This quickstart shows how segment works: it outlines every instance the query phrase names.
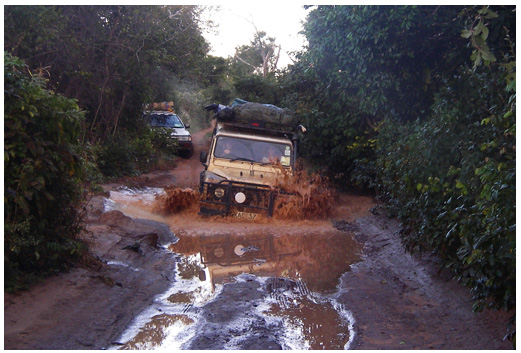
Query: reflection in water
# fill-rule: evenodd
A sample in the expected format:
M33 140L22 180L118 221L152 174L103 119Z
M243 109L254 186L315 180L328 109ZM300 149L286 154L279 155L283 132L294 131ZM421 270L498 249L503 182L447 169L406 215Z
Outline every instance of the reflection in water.
M198 270L201 266L200 255L190 255L178 258L176 264L176 276L172 287L166 292L155 298L153 305L139 314L123 334L119 341L122 345L111 347L113 349L157 349L162 348L179 349L195 335L195 324L199 321L198 308L202 307L213 298L218 291L214 290L209 281L201 281L198 276Z
M303 336L303 340L307 343L307 348L315 350L320 349L331 349L338 350L344 348L349 339L349 322L345 321L328 301L316 301L312 300L308 297L304 297L297 301L295 300L289 305L283 306L274 304L267 313L276 316L282 316L284 319L284 325L290 329L285 331L293 332L297 330L301 332Z
M224 283L232 285L244 280L239 276L244 273L253 274L252 278L260 284L258 289L262 291L260 302L255 298L249 301L256 302L251 308L256 316L267 322L275 320L281 324L273 335L283 349L344 349L352 339L352 317L347 309L337 304L334 297L339 279L358 258L359 246L350 235L333 229L289 234L274 233L258 227L236 233L230 224L230 232L215 232L211 235L199 235L197 227L174 230L180 241L167 247L176 255L176 272L173 284L169 291L156 298L154 305L140 314L126 331L121 339L123 349L184 348L190 347L189 342L205 333L200 331L206 323L203 313L208 307L218 309L219 305L207 305L220 299ZM150 212L152 207L147 198L140 200L138 192L111 194L116 199L110 207L124 211L131 209L130 216L135 217L141 207L144 213ZM225 346L232 349L241 348L240 336L232 340L238 346ZM162 194L154 189L155 195ZM239 320L232 325L240 325ZM222 323L224 331L227 323ZM247 327L248 319L243 324Z
M148 350L160 347L165 339L174 331L173 329L176 325L178 330L182 329L185 327L194 323L192 319L185 315L174 315L160 314L151 318L151 321L147 322L131 340L124 344L121 348L128 350L133 349Z
M179 242L170 246L171 251L189 254L195 251L200 251L202 261L207 267L213 283L226 283L235 275L242 273L253 273L265 276L273 276L267 282L265 289L269 296L266 300L270 302L270 307L265 314L283 318L286 335L284 339L289 343L297 337L307 343L303 348L318 349L343 349L349 338L349 323L343 313L344 309L336 307L325 294L334 292L340 276L349 270L349 266L356 260L357 245L348 234L332 231L324 234L278 235L256 233L238 236L231 234L206 237L182 236Z
M247 235L225 234L220 234L209 236L183 235L179 234L180 241L168 247L174 252L189 255L197 253L201 254L202 262L209 270L213 283L223 283L228 275L243 273L257 273L263 275L286 277L304 281L311 291L326 293L334 291L341 275L349 270L350 266L358 259L359 246L348 234L334 230L318 234L277 234L255 232Z

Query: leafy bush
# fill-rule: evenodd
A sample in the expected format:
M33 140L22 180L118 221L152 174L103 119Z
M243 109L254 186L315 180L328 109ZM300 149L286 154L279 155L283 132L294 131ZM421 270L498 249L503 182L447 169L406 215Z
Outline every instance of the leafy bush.
M430 120L408 124L398 131L391 123L384 124L380 130L378 167L379 172L381 197L394 207L395 213L403 220L404 228L402 239L409 250L427 250L435 252L443 258L445 266L453 270L457 278L470 288L475 300L474 309L481 310L485 307L502 308L509 310L515 307L515 115L512 104L515 100L515 92L505 90L504 78L508 73L503 66L494 68L482 68L474 72L467 70L460 79L449 83L436 97ZM508 96L514 100L505 105Z
M116 178L128 175L136 175L162 165L168 164L176 159L177 147L172 141L169 131L160 129L151 129L145 125L138 135L133 136L129 134L121 133L118 135L108 138L103 145L99 144L94 147L94 152L97 165L101 173L105 176L111 178Z
M79 253L81 246L76 237L80 229L80 214L78 210L79 203L82 199L82 182L84 177L81 158L74 151L77 144L83 115L75 101L66 98L44 89L44 82L36 76L32 76L28 68L20 59L4 52L4 169L5 173L4 216L5 231L4 236L4 248L5 284L6 288L15 288L20 284L19 279L24 274L34 274L38 275L66 268Z
M438 254L459 280L469 286L474 297L476 311L487 307L511 309L515 306L515 8L510 6L317 6L309 14L304 29L310 47L284 78L285 90L291 92L283 99L300 113L308 130L302 144L302 153L319 165L326 165L339 182L374 187L380 197L403 222L403 241L409 251L431 251Z

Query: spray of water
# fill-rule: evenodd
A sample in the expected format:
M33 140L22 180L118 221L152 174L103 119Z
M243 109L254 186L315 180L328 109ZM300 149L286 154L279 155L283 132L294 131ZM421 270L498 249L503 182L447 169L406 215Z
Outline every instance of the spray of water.
M294 220L326 218L330 215L333 207L332 203L335 198L335 191L331 186L328 178L318 173L310 173L299 167L293 175L282 168L282 177L277 180L276 187L284 190L287 194L281 194L276 200L274 208L274 217L280 219L290 219Z
M332 211L335 198L335 192L328 179L319 173L309 173L300 167L293 175L281 166L278 167L281 169L281 177L277 179L274 188L284 191L279 193L275 200L273 217L276 219L291 220L318 219L324 219L329 217ZM199 209L200 196L199 192L189 188L168 187L163 194L157 197L153 211L159 214L166 215L184 212L197 213ZM258 223L266 219L263 217L258 217ZM228 217L227 220L231 222L234 220Z
M183 189L175 187L167 187L164 194L161 195L157 198L153 208L154 212L165 215L178 213L184 211L197 211L198 209L200 196L198 191L188 188Z

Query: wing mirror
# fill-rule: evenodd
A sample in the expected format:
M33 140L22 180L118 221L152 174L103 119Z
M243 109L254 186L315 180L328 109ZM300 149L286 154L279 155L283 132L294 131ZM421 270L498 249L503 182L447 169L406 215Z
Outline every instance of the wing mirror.
M206 164L208 156L208 152L206 152L202 151L200 154L200 161L205 167L206 165Z

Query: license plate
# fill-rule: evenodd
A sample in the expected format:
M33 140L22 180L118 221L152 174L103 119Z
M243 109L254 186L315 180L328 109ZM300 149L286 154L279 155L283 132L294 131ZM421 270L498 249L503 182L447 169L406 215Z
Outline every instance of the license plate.
M232 214L233 217L238 218L250 220L255 220L258 214L254 213L242 212L236 212Z

